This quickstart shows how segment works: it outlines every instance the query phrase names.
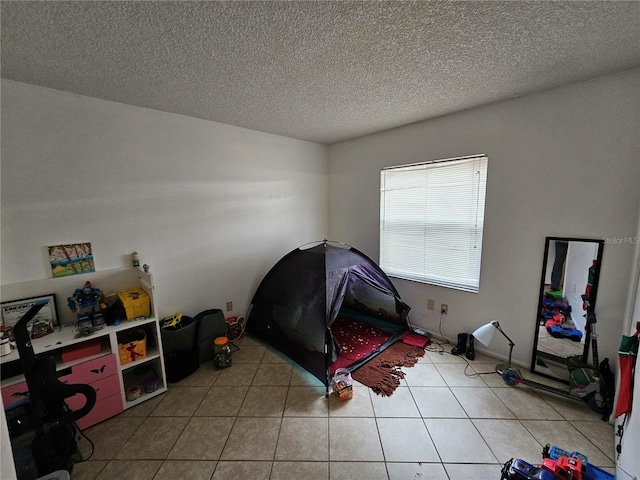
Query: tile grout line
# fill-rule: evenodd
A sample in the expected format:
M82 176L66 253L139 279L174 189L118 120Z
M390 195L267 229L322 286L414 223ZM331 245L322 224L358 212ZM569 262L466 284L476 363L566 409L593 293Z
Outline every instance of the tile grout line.
M419 417L410 416L404 417L377 415L374 400L370 391L368 391L369 396L368 401L373 413L363 416L350 416L332 415L331 402L331 398L325 398L326 414L318 416L314 415L286 415L286 418L298 418L302 419L311 418L325 418L327 429L327 461L318 461L318 463L326 464L327 468L327 478L330 480L331 476L331 470L330 466L332 462L330 457L331 447L331 418L341 419L344 418L372 418L376 425L377 440L379 443L382 453L382 458L381 462L375 461L367 461L362 463L384 463L387 478L391 478L391 473L389 470L389 463L417 463L415 462L397 462L387 461L387 455L384 449L378 419L389 418L401 418L412 419L419 418L424 425L440 461L438 462L423 462L436 464L441 466L448 478L450 478L450 473L447 469L437 448L429 430L426 426L425 419L431 418L436 419L442 419L450 417L424 417L419 408L415 397L413 388L419 388L420 386L411 386L406 380L401 386L408 389L409 393L413 403L413 407L417 410ZM483 381L483 386L457 386L450 381L445 380L445 384L439 388L446 388L456 401L464 413L465 417L451 417L453 419L463 418L471 422L475 429L482 439L485 445L492 454L498 463L484 463L481 465L499 465L500 462L496 454L478 428L473 420L491 420L495 418L488 418L482 417L476 418L469 415L453 392L452 388L486 388L500 400L500 404L504 406L514 417L513 419L507 419L498 417L494 420L501 420L516 421L520 425L532 436L536 443L540 443L524 425L522 421L545 421L547 420L529 419L524 419L519 417L514 410L501 399L493 389L505 387L494 387ZM284 420L288 402L293 386L294 368L289 371L287 390L280 414L274 418L279 418L280 422L273 452L270 462L270 467L268 478L273 477L277 454L277 446L281 438ZM241 403L235 415L233 415L233 423L222 447L211 478L213 478L221 460L220 459L228 442L234 426L240 415L241 410L251 388L261 386L253 384L258 374L259 369L261 365L272 365L281 362L269 362L263 363L264 358L268 350L265 350L261 357L257 367L251 378L251 382L244 393ZM598 445L594 443L579 430L574 423L582 421L587 422L591 420L579 420L581 419L570 420L566 415L556 409L554 404L543 397L539 396L546 404L559 414L563 421L570 425L582 435L590 444L607 458L610 458ZM161 404L157 404L144 418L143 422L129 435L127 439L119 448L114 456L106 461L104 465L97 474L99 476L105 469L109 463L116 460L115 455L122 450L124 446L147 419L151 418L152 413L158 409ZM183 431L190 422L195 418L195 414L203 403L205 398L216 386L217 377L211 385L201 385L208 387L207 391L198 404L190 414ZM175 442L163 460L159 460L162 466L168 460L168 455L175 446ZM284 462L306 462L302 460L281 460ZM438 372L437 364L432 361L424 363L433 365ZM449 363L443 362L442 365L452 365L456 364L462 366L462 363ZM448 462L454 464L467 465L467 462ZM316 387L312 385L297 385L294 387ZM424 388L438 388L426 385ZM309 463L315 463L316 461L309 461ZM229 460L235 462L241 460ZM353 461L353 463L360 463L357 461ZM473 465L480 465L478 462ZM481 376L480 380L485 380ZM154 476L158 474L158 469ZM219 416L215 415L211 418Z

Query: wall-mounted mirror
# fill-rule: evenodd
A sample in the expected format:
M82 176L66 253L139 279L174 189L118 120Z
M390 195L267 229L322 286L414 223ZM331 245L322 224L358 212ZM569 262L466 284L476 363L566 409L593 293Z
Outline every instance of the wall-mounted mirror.
M595 307L604 242L603 240L551 237L546 237L538 305L531 368L531 372L568 383L570 375L569 367L577 362L584 364L589 361L591 327L586 324L586 312L583 295L587 296L591 305Z

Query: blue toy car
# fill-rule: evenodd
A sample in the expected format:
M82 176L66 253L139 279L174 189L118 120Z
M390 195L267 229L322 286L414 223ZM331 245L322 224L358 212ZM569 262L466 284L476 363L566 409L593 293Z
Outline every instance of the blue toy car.
M501 480L555 480L555 476L550 472L539 467L534 466L521 459L510 459L503 467L501 473Z
M573 341L577 342L581 340L583 335L581 331L577 329L570 327L565 324L556 323L552 320L548 320L545 324L545 328L551 336L558 338L568 338Z

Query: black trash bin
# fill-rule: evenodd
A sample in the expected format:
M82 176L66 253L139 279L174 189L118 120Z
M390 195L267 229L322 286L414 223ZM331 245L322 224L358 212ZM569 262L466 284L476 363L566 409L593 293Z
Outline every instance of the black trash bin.
M176 382L188 376L194 372L199 368L199 364L198 351L196 343L197 324L193 318L188 316L183 315L180 322L174 326L161 327L161 334L163 345L166 375L169 382Z

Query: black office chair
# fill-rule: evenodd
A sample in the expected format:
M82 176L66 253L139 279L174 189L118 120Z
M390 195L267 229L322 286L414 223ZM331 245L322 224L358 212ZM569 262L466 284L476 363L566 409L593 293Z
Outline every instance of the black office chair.
M55 359L50 355L35 355L27 327L29 323L47 302L34 304L14 327L14 333L23 371L29 392L29 398L6 409L7 420L18 478L20 480L30 480L60 470L72 471L74 459L78 457L76 434L78 430L74 422L89 413L96 403L96 392L91 386L83 384L66 384L58 380ZM64 400L79 393L84 396L86 401L83 407L75 411L70 411Z

